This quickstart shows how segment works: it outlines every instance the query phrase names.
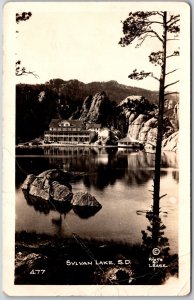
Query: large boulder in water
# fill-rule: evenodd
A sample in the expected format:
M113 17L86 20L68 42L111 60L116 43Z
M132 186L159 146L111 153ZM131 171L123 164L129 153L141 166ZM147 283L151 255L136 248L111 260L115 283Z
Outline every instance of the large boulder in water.
M63 201L65 199L67 201L72 199L73 194L70 190L68 186L62 185L56 181L55 181L50 185L52 185L51 188L51 195L53 200L59 201Z
M27 175L27 176L21 187L23 191L24 190L29 191L31 185L34 180L35 180L36 176L32 174L31 174Z
M100 203L97 201L95 197L90 194L86 192L79 192L75 193L71 202L72 205L74 206L89 207L87 206L94 207L100 207L100 208L102 207Z
M69 172L63 172L62 170L52 169L43 172L36 176L34 175L28 175L22 186L22 189L30 195L36 197L40 198L44 200L66 201L70 201L71 200L73 195L71 191L71 186L69 183L69 181L74 179L75 178L73 174Z
M73 198L71 202L71 203L73 207L73 211L81 218L86 219L94 215L102 208L101 204L97 201L95 197L90 194L86 192L76 192L78 193L74 194Z
M44 178L36 177L34 181L31 184L29 190L29 194L33 196L38 197L45 200L49 200L50 196L50 192L51 186L48 179Z
M64 201L62 198L62 201L52 199L48 201L46 201L43 199L42 198L30 195L27 191L23 190L24 196L28 205L33 206L34 210L45 214L45 215L49 214L50 211L55 210L53 211L57 211L61 214L65 214L68 213L71 209L72 207L70 201Z

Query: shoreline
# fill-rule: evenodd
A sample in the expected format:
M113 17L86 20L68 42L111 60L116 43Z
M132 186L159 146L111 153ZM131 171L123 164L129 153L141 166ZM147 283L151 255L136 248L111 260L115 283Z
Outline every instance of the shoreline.
M96 148L99 149L110 149L112 148L120 150L131 150L131 152L143 151L146 153L150 153L154 154L155 153L155 149L147 147L143 149L141 149L137 147L119 146L117 145L97 145L79 144L74 145L70 144L46 144L42 145L29 145L16 145L15 148L16 150L21 149L28 149L26 150L35 149L56 148L84 148L82 147L94 149ZM173 153L177 153L177 151L170 150L168 149L163 149L162 147L162 152L168 153L167 152Z
M137 285L160 284L172 276L178 277L178 254L168 254L160 259L166 264L165 267L159 266L155 271L155 266L153 266L149 259L151 254L149 248L142 244L135 244L131 245L130 243L103 240L89 239L82 238L75 234L68 238L64 238L56 236L52 236L45 234L38 234L34 232L16 232L15 239L16 239L15 256L15 285L28 284L43 284L56 285L61 284L66 285L70 284L77 285L95 285L101 284L114 285L123 284L127 285L132 284Z
M63 144L54 143L50 144L36 145L21 145L23 146L16 145L16 149L25 148L30 148L28 149L35 148L39 148L56 147L83 147L100 148L117 148L120 146L111 145L113 146L109 145L99 145L83 144Z

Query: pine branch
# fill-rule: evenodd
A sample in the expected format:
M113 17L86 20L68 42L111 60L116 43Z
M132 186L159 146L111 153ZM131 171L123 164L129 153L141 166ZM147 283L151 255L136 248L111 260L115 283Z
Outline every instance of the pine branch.
M145 32L150 33L156 34L155 35L163 44L163 40L156 31L152 30L149 30Z
M18 72L17 71L15 75L17 76L28 75L32 75L36 78L39 78L39 76L32 71L28 71L24 70L22 72L22 70Z
M161 16L162 18L164 16L163 12L156 12L156 14Z
M32 15L32 13L30 12L23 12L21 13L16 13L16 22L17 24L21 22L21 21L25 21L29 19Z
M178 70L180 69L178 68L176 69L175 69L165 74L166 76L177 71Z
M166 89L166 88L175 84L179 82L181 80L178 80L165 86L164 89Z
M128 74L128 78L138 80L142 80L147 77L150 76L151 72L147 72L143 71L138 72L136 68L129 76Z
M167 24L173 21L174 20L176 20L176 18L179 18L180 21L180 15L174 15L170 16L170 18L168 22L167 20ZM177 19L177 21L178 21L178 20Z
M161 196L158 198L160 199L166 196L168 194L165 194Z
M168 30L170 28L179 21L180 21L180 17L179 19L173 21L168 27Z
M146 35L141 37L140 39L139 37L140 43L138 43L135 47L135 48L139 48L143 43L147 37L153 38L157 38L157 36L153 35L155 36L147 34Z
M156 81L160 81L161 80L157 77L152 74L154 73L150 73L150 77L153 77L151 78L158 80Z
M175 51L170 55L166 56L166 59L171 57L175 57L180 55L180 52L179 51Z
M172 55L174 54L167 56L166 59L168 58L178 56L176 55Z
M27 71L26 68L21 66L21 62L19 59L15 64L15 75L17 76L28 75L32 75L36 78L39 78L39 76L32 71Z

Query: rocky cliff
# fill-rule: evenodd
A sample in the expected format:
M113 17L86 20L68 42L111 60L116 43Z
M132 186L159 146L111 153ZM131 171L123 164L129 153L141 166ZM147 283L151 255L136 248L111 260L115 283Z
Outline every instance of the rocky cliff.
M128 135L140 141L145 145L155 145L156 135L157 135L158 93L131 87L121 85L114 81L103 83L94 83L86 84L82 83L77 80L71 80L66 82L60 79L55 79L41 85L17 85L16 90L16 141L21 142L43 136L44 130L47 130L50 122L52 118L75 119L79 119L91 123L99 123L110 130L107 141L109 143L111 139L111 133L115 130L119 130L121 137ZM175 99L174 95L165 102L165 121L164 140L179 129L178 114L179 109L178 100L178 95ZM137 96L138 91L143 96Z
M120 138L123 136L128 135L142 143L146 147L154 148L156 144L157 130L157 124L158 108L157 104L153 104L144 97L135 95L133 96L129 96L120 102L118 105L110 101L105 92L101 92L91 96L86 97L81 109L79 119L92 123L101 123L103 127L102 131L98 133L98 138L96 143L113 145L117 142L119 138L117 134L115 135L114 131L118 130ZM170 100L165 103L164 132L164 138L166 141L165 147L168 148L167 144L170 142L170 136L178 131L178 104ZM106 132L106 137L102 136L104 132ZM172 146L168 145L171 149ZM172 148L176 150L176 147Z
M105 126L106 124L107 126L108 119L111 118L112 104L105 92L101 91L103 92L97 93L92 97L93 96L86 97L83 104L81 111L81 115L79 119L82 120L93 123L100 123Z
M120 113L118 117L119 119L121 118L123 123L127 124L128 126L127 134L143 143L145 147L153 147L156 145L157 127L157 121L158 109L157 105L149 103L150 102L141 96L130 96L125 99L118 105L118 109L120 109ZM168 148L167 144L170 140L166 139L169 137L178 129L178 104L175 105L171 102L167 103L165 108L166 112L164 119L164 136L166 148ZM177 149L174 146L173 149ZM172 148L171 146L168 147Z
M173 151L178 152L179 148L178 149L178 144L179 132L177 132L179 131L175 132L168 137L169 138L164 139L162 144L163 150L168 151Z

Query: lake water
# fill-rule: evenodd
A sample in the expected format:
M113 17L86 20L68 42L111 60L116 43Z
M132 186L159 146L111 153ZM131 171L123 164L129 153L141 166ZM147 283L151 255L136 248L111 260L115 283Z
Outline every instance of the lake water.
M132 244L141 243L142 236L141 231L146 229L149 224L147 219L142 211L149 210L152 204L152 198L150 190L152 189L154 172L154 154L142 152L129 152L128 150L111 148L103 149L72 147L59 147L57 148L33 149L18 149L16 157L16 231L19 232L24 230L28 232L44 233L52 235L57 235L61 237L69 237L76 234L82 238L126 242ZM27 202L21 189L21 185L28 173L38 174L50 168L60 168L66 170L84 172L85 175L78 181L72 183L72 192L86 191L95 196L98 201L102 204L102 209L92 216L87 218L80 217L75 211L71 210L62 214L55 210L42 205L31 205ZM178 179L179 177L177 157L175 153L166 153L162 155L161 174L161 195L166 194L168 195L162 199L160 204L162 221L166 227L165 231L165 235L169 240L171 253L178 253Z

